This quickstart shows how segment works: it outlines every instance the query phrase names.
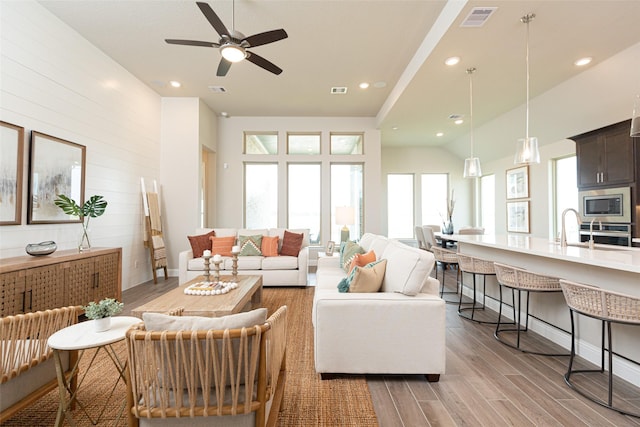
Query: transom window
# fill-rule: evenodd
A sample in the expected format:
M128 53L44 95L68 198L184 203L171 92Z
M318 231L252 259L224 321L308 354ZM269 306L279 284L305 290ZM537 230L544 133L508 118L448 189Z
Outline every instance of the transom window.
M278 136L277 132L244 132L244 154L251 154L274 155L278 153Z
M346 155L363 154L363 143L364 135L361 133L330 133L330 153L336 155Z

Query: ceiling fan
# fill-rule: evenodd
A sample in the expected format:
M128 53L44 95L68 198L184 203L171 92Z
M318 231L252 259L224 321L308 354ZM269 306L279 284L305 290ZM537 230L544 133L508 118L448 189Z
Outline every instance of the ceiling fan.
M262 68L277 75L281 74L283 70L271 62L260 56L247 50L249 48L260 46L281 40L289 37L284 29L280 29L263 32L246 37L241 33L234 29L234 11L232 11L232 30L230 33L218 16L208 4L203 2L195 2L206 18L220 36L219 42L212 42L188 40L170 39L165 39L166 43L182 45L206 47L219 48L221 53L222 57L218 66L216 75L221 77L226 75L230 68L232 63L241 61L245 59Z

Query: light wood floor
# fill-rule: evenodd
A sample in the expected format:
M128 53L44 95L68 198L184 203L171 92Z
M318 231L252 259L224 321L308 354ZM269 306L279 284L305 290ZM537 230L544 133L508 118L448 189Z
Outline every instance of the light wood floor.
M368 382L380 427L466 426L640 426L640 419L625 416L584 399L566 385L563 378L569 357L549 357L524 354L499 343L493 336L494 326L477 324L460 318L457 313L457 304L447 304L447 369L438 383L429 383L421 376L369 376ZM159 279L157 285L148 282L123 292L124 314L130 314L132 309L177 286L177 278ZM640 390L617 378L613 387L621 399L617 402L640 412ZM606 392L606 378L603 376L594 380L588 379L584 383L594 389ZM539 348L560 350L554 344L535 336L532 342ZM454 274L447 274L447 281L453 290ZM310 274L310 284L315 283L315 274ZM453 294L446 299L454 299Z

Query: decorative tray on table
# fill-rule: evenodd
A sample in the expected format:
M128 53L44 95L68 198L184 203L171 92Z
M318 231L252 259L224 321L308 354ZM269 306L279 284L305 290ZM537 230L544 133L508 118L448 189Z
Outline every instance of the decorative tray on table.
M224 282L220 281L218 282L198 282L188 286L185 288L184 293L188 295L200 295L204 296L225 294L232 290L238 288L238 283L233 281L229 282Z

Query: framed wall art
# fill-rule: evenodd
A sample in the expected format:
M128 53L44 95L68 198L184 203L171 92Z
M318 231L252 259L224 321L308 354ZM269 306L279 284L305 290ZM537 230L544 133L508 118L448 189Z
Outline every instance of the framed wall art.
M529 233L530 223L529 218L529 201L515 201L513 202L507 202L507 232Z
M78 144L48 135L33 131L31 136L29 174L28 211L28 224L51 223L63 223L80 222L79 218L66 214L53 203L59 194L65 195L76 201L78 205L82 206L84 202L85 166L86 147Z
M0 150L3 154L0 157L0 225L17 225L21 224L22 208L23 155L24 151L24 128L6 122L0 121Z
M517 167L506 171L506 200L528 198L529 194L528 166Z

